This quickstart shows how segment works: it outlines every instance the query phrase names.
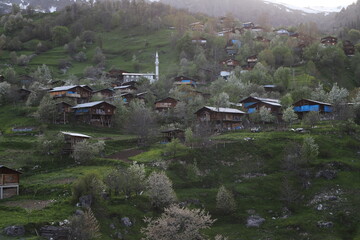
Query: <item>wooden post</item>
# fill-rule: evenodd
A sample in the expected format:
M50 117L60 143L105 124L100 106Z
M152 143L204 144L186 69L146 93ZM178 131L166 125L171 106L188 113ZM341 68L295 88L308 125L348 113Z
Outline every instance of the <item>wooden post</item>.
M0 199L3 199L3 188L4 187L0 186Z

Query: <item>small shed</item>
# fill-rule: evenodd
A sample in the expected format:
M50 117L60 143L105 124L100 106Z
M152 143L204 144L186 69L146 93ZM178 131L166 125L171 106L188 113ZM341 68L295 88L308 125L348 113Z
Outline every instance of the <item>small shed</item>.
M74 149L75 144L86 140L91 138L90 136L78 133L68 132L61 132L64 136L65 143L63 148L63 152L66 153L72 153Z
M336 37L328 36L326 37L325 37L321 39L321 43L324 45L327 45L332 46L337 44L338 40Z
M175 108L179 101L176 99L169 97L162 99L155 102L155 110L159 112L160 112Z
M21 172L11 169L2 165L0 165L0 199L8 198L17 195L19 195L19 190L20 176Z
M279 114L281 109L281 105L279 100L278 99L262 98L258 97L254 97L250 96L243 99L238 103L240 103L244 106L243 107L247 109L248 113L253 113L259 110L263 106L271 110L272 114L273 113Z
M163 136L164 141L166 142L170 142L174 139L179 139L180 141L184 141L185 139L185 131L177 128L173 128L175 129L169 129L161 132Z

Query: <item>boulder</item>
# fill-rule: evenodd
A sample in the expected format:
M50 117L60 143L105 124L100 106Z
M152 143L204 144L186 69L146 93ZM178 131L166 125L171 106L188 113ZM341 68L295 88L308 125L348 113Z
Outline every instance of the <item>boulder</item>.
M92 204L93 199L92 195L84 195L86 196L82 196L79 198L80 206L86 208L90 208Z
M333 222L318 221L317 224L318 227L321 228L332 228L334 226Z
M84 215L84 211L83 211L79 209L78 208L75 212L76 217L77 216L81 216Z
M329 180L335 179L337 176L337 171L333 170L323 170L319 171L316 175L317 178L320 178L321 177L326 179Z
M15 237L23 236L25 234L25 230L24 226L9 226L4 229L4 234L8 236Z
M258 227L263 223L265 222L265 219L257 215L252 215L248 217L246 226L249 227Z
M121 221L123 225L127 227L131 227L133 224L129 218L128 217L124 217L120 219L122 220Z
M60 227L47 225L40 228L40 236L44 237L42 238L57 240L65 240L69 239L70 232L70 228L66 227Z

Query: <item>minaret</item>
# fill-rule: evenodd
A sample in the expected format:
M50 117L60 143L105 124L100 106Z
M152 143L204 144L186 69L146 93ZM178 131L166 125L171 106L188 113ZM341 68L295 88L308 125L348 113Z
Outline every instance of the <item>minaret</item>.
M159 80L159 59L158 52L156 52L156 56L155 63L156 66L155 73L156 80Z

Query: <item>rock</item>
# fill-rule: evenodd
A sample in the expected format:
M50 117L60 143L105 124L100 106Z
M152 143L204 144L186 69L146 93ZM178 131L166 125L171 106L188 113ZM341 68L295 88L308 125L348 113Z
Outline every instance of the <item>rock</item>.
M318 227L321 228L332 228L334 226L333 222L318 221L317 224Z
M123 235L119 232L116 232L115 234L115 238L118 239L123 239Z
M287 218L290 216L291 216L292 213L291 212L288 208L284 207L282 210L282 218L286 219Z
M326 179L329 180L335 179L337 176L337 171L335 170L323 170L319 171L316 175L317 178L320 178L321 177Z
M44 237L42 238L57 240L62 240L69 239L70 232L70 228L66 227L48 226L49 225L41 227L40 232L40 236Z
M116 230L115 223L114 225L113 223L109 225L110 228L114 230L115 228Z
M315 208L319 211L320 211L324 209L324 206L321 204L320 204Z
M4 229L4 234L8 236L14 237L23 236L25 234L25 230L24 226L9 226Z
M257 215L252 215L248 217L246 226L249 227L259 227L264 221L265 223L265 219Z
M92 204L92 199L93 201L92 195L87 195L83 196L79 198L80 206L86 208L90 208Z
M128 217L125 217L121 218L121 220L122 224L126 226L127 227L131 227L133 224L129 218Z
M75 215L77 216L81 216L84 215L84 211L78 209L78 210L75 211Z

